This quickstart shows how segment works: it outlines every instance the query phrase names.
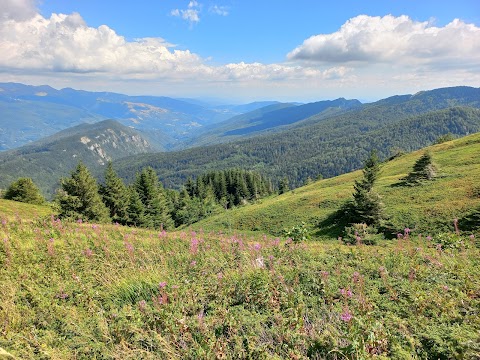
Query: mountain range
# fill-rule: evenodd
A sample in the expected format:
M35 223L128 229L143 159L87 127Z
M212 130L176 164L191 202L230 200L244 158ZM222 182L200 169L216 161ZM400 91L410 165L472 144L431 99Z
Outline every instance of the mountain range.
M2 111L0 138L3 148L16 147L7 151L0 151L0 189L20 176L32 177L47 195L53 194L59 179L70 171L80 159L101 179L105 162L112 160L119 174L129 182L144 166L152 166L158 173L165 186L179 188L189 176L194 177L206 171L238 167L260 171L276 181L286 177L293 188L302 185L308 178L331 177L360 168L364 159L372 149L377 149L381 158L387 158L399 152L408 152L427 146L443 135L450 133L457 137L480 131L480 89L469 87L442 88L410 95L394 96L364 105L357 100L336 99L305 104L273 102L260 102L241 105L209 105L201 101L160 97L135 97L112 93L94 93L69 89L56 90L47 86L36 87L12 83L0 85L0 107Z

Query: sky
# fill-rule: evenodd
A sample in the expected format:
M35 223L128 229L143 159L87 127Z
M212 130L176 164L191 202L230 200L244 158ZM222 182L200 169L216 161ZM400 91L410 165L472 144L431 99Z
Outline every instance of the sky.
M58 88L70 87L83 90L120 92L132 95L159 95L177 97L221 99L237 102L271 100L307 102L343 97L371 101L397 94L405 94L442 87L465 85L480 87L480 0L439 1L423 0L342 0L331 1L313 0L175 0L0 0L0 82L18 82L35 85L48 85Z

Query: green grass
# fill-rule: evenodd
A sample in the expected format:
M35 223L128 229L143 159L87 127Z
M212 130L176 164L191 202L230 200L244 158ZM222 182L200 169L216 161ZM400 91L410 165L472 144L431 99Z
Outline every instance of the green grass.
M453 229L453 219L462 217L480 205L480 134L475 134L457 140L429 147L435 162L439 168L439 177L433 181L414 187L398 186L400 179L408 174L416 160L423 154L424 150L413 152L383 164L380 177L374 188L381 196L392 225L398 230L408 227L425 233L429 231L443 231ZM342 224L336 224L333 215L345 202L352 198L354 180L361 178L361 170L329 179L321 180L279 196L264 199L253 205L235 209L207 219L195 225L194 228L215 229L221 228L264 232L274 235L280 235L284 229L305 222L309 225L314 238L336 238L342 231Z
M459 246L438 250L435 243L443 238L435 234L431 240L417 234L400 240L386 241L379 246L348 246L333 242L309 242L301 244L260 236L181 232L168 233L105 225L63 223L52 219L39 221L29 217L21 220L10 218L0 225L0 348L19 359L263 359L361 359L372 358L429 359L478 358L480 354L480 279L476 275L480 262L480 252L474 238L447 235Z
M50 216L55 213L49 205L44 206L25 204L25 203L2 199L0 199L0 219L13 219L17 218L21 219L38 218L46 217Z

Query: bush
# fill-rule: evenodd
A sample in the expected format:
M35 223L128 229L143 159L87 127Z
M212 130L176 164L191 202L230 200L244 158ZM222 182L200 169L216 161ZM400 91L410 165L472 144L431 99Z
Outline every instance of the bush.
M294 226L290 229L286 229L284 230L285 236L292 239L292 241L296 242L305 241L309 239L309 232L305 223L306 222L302 222L301 225L296 225Z
M16 181L12 183L6 191L4 197L5 199L10 200L33 204L40 205L46 202L39 189L35 184L32 179L28 178L21 178Z
M345 244L356 245L354 244L376 245L378 241L384 239L383 234L379 233L377 229L364 223L357 223L345 228L344 232L344 236L342 240Z

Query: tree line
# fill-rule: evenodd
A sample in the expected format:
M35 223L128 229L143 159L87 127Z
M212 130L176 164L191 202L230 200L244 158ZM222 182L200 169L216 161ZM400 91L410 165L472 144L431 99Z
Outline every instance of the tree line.
M154 169L150 167L146 167L136 174L134 181L127 186L118 175L110 162L107 166L104 176L104 182L99 184L85 165L80 161L69 177L61 179L61 186L54 199L54 203L58 208L58 214L60 218L76 221L80 219L95 222L114 222L122 225L162 229L170 229L183 225L188 225L226 209L246 204L273 193L274 188L270 180L257 172L238 169L230 169L205 173L195 179L189 177L181 191L165 189ZM5 193L4 198L34 204L43 204L45 200L38 188L30 178L21 178L11 184Z

